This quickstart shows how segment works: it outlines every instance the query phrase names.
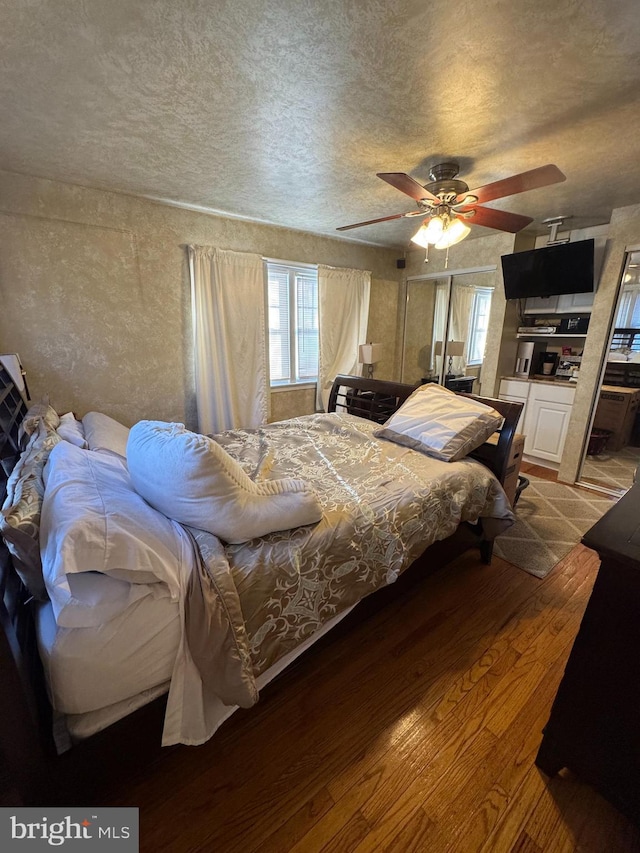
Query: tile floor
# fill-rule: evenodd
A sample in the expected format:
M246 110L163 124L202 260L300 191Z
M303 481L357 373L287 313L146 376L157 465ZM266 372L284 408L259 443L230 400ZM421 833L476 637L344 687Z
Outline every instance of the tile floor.
M618 451L604 451L600 454L593 456L587 456L583 467L581 480L599 485L603 485L610 488L626 490L633 484L633 477L635 469L640 465L640 447L628 446Z

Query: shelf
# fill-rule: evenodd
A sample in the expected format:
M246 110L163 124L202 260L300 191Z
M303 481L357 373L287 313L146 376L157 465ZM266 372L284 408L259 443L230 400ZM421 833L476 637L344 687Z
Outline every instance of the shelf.
M586 338L587 334L573 334L555 333L553 334L517 333L516 338L545 338L549 339L560 338L564 339L567 338Z

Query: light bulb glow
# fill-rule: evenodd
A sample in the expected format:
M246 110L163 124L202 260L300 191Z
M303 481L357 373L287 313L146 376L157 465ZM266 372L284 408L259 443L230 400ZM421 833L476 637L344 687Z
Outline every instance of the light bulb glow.
M470 232L470 227L457 218L451 222L438 241L434 246L438 249L445 249L453 245L462 241Z
M411 241L426 249L430 243L435 244L440 240L445 228L442 218L438 216L434 216L429 220L424 222L415 234L411 237Z
M411 238L411 241L423 248L427 248L429 242L427 235L428 231L427 227L424 223L418 230Z
M444 223L442 217L432 217L429 222L427 228L427 238L429 243L435 244L440 240L445 229Z
M427 250L430 243L438 249L446 249L462 240L469 234L471 229L462 220L448 212L444 212L433 216L429 220L425 220L416 233L411 237L411 241Z

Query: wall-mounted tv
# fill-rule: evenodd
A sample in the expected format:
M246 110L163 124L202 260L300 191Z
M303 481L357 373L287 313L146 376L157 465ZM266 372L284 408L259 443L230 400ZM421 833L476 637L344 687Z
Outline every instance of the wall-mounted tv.
M546 297L554 295L589 292L594 290L594 239L575 241L502 256L502 265L505 294L507 299L534 297Z

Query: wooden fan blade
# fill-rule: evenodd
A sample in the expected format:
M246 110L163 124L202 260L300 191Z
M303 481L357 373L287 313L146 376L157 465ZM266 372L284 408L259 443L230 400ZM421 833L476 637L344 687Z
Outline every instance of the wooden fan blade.
M404 173L377 173L377 176L417 201L425 199L431 200L439 203L439 199L408 175Z
M518 214L474 205L473 207L468 207L460 208L455 212L462 214L474 211L473 215L468 218L462 217L463 221L467 224L475 224L507 232L516 233L524 228L534 220L532 218Z
M565 176L553 163L544 166L488 184L461 194L457 197L456 202L461 202L469 195L475 196L480 204L488 201L551 185L566 180Z
M346 226L339 227L335 230L343 231L368 225L391 220L408 217L419 216L427 216L428 214L421 210L413 211L406 213L397 214L376 219L362 222Z

